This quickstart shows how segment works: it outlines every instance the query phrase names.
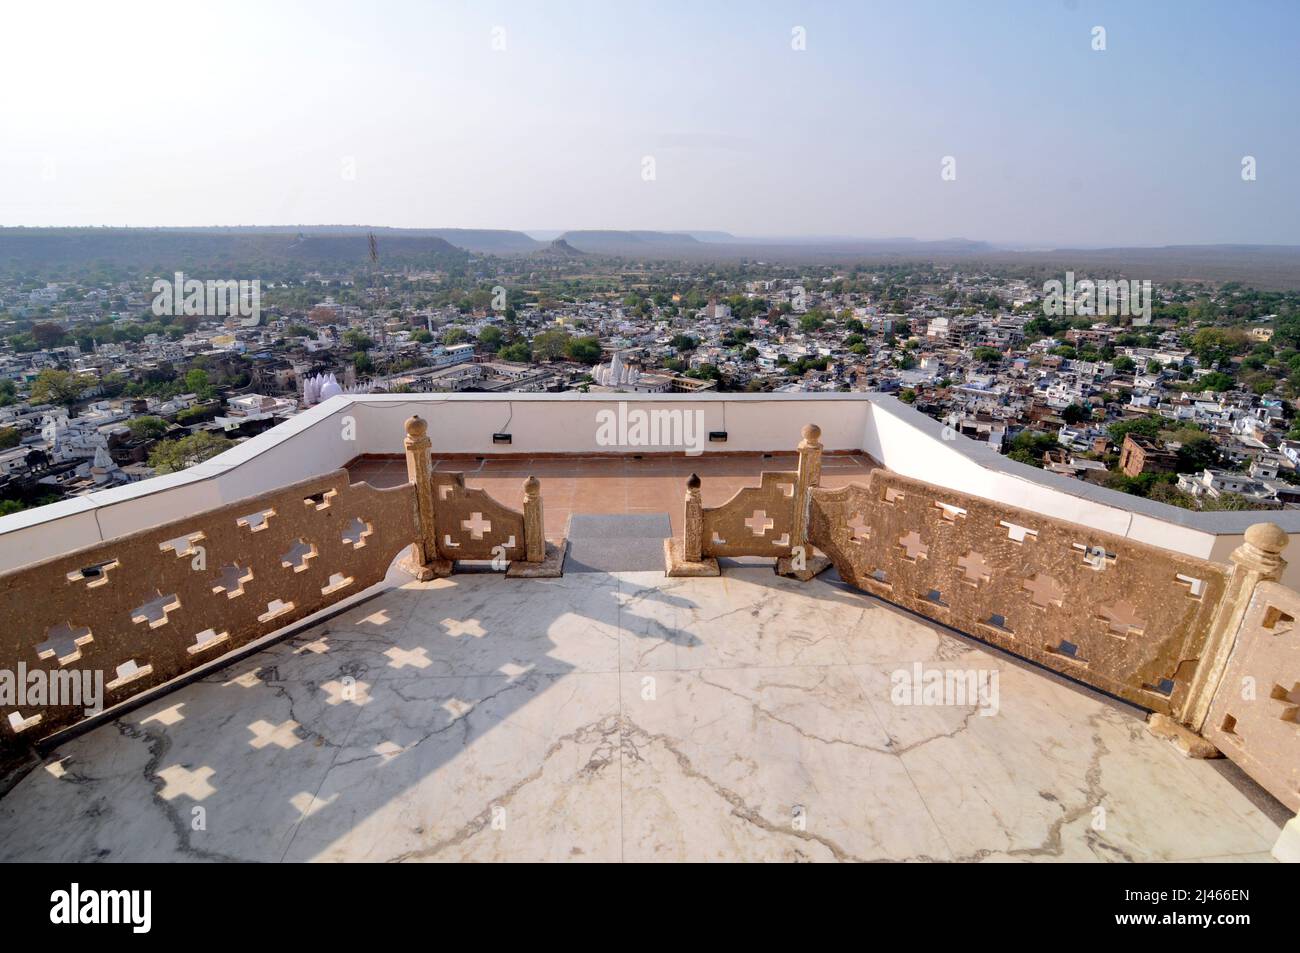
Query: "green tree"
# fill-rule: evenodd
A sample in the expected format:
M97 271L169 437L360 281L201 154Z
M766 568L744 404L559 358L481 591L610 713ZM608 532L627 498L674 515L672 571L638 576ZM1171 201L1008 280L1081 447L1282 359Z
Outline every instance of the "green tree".
M127 427L135 438L143 440L156 439L162 436L167 430L167 422L156 416L141 416L128 422Z
M75 404L92 384L92 379L87 375L81 375L66 371L47 368L39 373L31 389L31 404L58 404L69 407Z
M234 446L234 442L223 436L207 431L198 432L175 440L162 441L151 450L148 461L150 467L160 474L177 472L204 461Z
M10 427L0 428L0 450L10 449L16 446L20 443L21 437L17 429Z
M495 352L499 350L503 344L505 339L504 333L496 326L489 325L483 328L478 337L479 342L488 352Z
M555 361L564 357L569 343L569 336L566 332L559 330L548 330L536 334L532 339L531 344L533 359L539 361Z
M571 360L590 365L598 364L602 355L599 339L595 336L588 335L570 338L566 343L566 356Z

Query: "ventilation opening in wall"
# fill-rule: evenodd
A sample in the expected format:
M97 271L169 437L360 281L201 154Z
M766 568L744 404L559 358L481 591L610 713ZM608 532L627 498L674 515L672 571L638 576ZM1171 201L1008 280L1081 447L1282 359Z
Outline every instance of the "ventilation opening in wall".
M492 439L494 444L512 444L512 435L507 433L494 433Z
M711 431L709 434L709 441L719 443L727 442L728 436L728 431Z

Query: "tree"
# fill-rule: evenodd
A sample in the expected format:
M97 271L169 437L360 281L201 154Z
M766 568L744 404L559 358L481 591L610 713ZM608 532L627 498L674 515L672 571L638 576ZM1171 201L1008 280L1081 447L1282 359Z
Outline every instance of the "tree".
M1003 357L1003 353L999 350L992 347L982 346L976 348L974 352L974 358L977 362L985 364L1000 362Z
M1091 411L1076 403L1072 403L1063 409L1061 416L1067 425L1072 425L1077 424L1091 416Z
M427 329L421 328L411 332L411 339L416 342L422 344L427 344L433 342L433 335Z
M59 346L65 342L66 335L63 329L59 325L50 323L36 323L31 328L31 333L37 345L42 349L46 349Z
M560 359L565 355L569 340L569 336L566 332L559 330L549 330L538 333L532 339L531 346L534 361L552 361Z
M504 334L499 328L490 325L483 328L478 337L479 342L488 352L496 352L503 344L505 339Z
M1197 382L1199 389L1215 392L1221 392L1233 390L1236 383L1230 375L1216 371L1202 376Z
M599 339L595 336L588 335L569 338L566 344L566 354L569 359L577 362L592 365L599 363L602 354Z
M40 372L32 386L30 402L34 404L60 404L69 408L76 403L92 383L92 379L87 375L81 375L66 371L51 369L47 369Z
M163 441L156 445L150 453L148 463L159 474L177 472L204 461L234 446L234 442L223 436L206 431L199 432L174 440Z
M0 428L0 450L10 449L16 446L20 443L20 435L17 429L10 427Z
M528 342L521 339L505 346L498 352L498 356L503 360L512 362L527 363L531 361L532 357L531 350Z
M1132 373L1135 369L1136 365L1133 359L1127 356L1119 356L1113 362L1113 367L1116 372L1125 374Z
M355 329L351 329L344 333L342 340L345 345L351 350L364 352L370 350L374 345L374 341L367 334Z
M135 438L143 440L156 439L164 434L168 428L166 422L157 416L141 416L128 422L127 427Z
M6 406L16 402L16 385L11 379L0 380L0 406Z
M1132 433L1137 438L1152 440L1158 436L1160 428L1159 421L1152 417L1137 417L1127 420L1119 421L1108 426L1108 433L1111 439L1117 446L1122 444L1125 436Z
M187 391L195 394L202 400L207 400L212 396L213 391L207 371L200 368L193 368L185 375L185 386Z
M456 344L463 343L467 341L469 337L468 332L462 328L454 327L448 329L443 333L442 342L444 346L452 346Z

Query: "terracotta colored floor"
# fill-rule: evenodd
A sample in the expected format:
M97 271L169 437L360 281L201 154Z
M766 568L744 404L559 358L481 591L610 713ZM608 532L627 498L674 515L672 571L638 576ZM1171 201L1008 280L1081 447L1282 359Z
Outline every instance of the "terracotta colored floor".
M467 486L485 489L500 502L521 509L523 480L534 474L541 482L547 536L562 536L571 513L622 514L669 513L674 534L679 534L686 478L692 473L699 473L704 506L719 506L744 487L758 485L761 472L796 469L796 453L684 457L649 457L638 461L631 457L585 458L581 457L485 459L452 456L435 458L436 471L464 471ZM866 455L824 455L821 486L832 488L863 481L875 465ZM404 459L359 459L347 465L353 481L384 487L398 485L407 479Z

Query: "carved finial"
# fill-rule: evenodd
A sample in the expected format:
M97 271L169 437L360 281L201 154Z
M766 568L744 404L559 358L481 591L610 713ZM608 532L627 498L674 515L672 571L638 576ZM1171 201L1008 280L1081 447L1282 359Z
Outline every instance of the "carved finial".
M1244 533L1245 541L1256 548L1271 555L1278 555L1284 550L1290 540L1288 534L1275 524L1270 522L1262 522L1250 526Z
M687 488L692 490L701 488L701 480L697 473L693 473L688 477L687 484Z
M428 425L426 420L422 419L419 415L414 415L405 421L405 430L408 436L415 437L421 437L426 434Z
M821 434L821 429L817 424L809 423L802 428L802 436L805 441L810 444L815 444L819 441Z
M534 498L538 496L540 492L540 480L535 476L530 475L524 482L524 492L527 497Z
M1244 543L1235 549L1230 556L1232 562L1249 570L1263 574L1267 578L1277 579L1287 562L1279 556L1289 541L1288 534L1275 524L1266 522L1251 525L1244 533Z

